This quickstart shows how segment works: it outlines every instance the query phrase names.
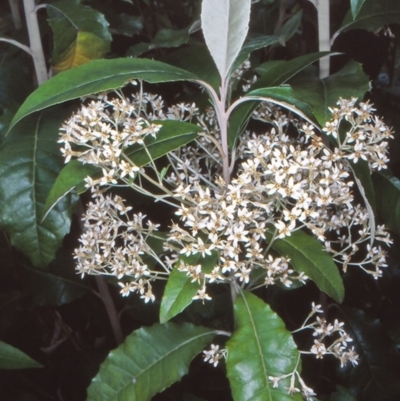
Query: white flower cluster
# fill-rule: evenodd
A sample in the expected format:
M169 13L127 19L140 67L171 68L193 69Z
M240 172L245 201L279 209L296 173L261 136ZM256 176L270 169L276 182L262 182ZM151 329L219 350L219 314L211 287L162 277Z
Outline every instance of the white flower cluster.
M227 350L225 349L219 349L219 345L212 344L210 345L211 349L209 350L204 350L203 353L203 357L205 362L209 362L211 364L215 367L216 367L221 359L226 359L227 355Z

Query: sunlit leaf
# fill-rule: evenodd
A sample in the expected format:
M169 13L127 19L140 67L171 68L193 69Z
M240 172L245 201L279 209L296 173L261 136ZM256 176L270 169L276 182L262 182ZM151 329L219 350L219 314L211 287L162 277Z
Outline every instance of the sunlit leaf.
M41 221L43 207L49 192L59 172L63 166L63 162L57 141L60 125L70 110L54 109L33 115L17 126L13 133L4 140L0 148L0 223L1 228L7 231L14 246L28 256L35 266L44 267L52 260L65 235L69 232L70 227L72 208L76 199L72 196L67 196L52 210L45 222Z
M316 283L319 289L327 294L338 302L342 302L344 297L344 289L343 282L338 269L332 258L323 248L322 244L316 239L300 230L291 233L291 235L281 239L275 239L272 243L272 248L279 252L282 256L290 258L290 263L296 272L303 273ZM270 230L266 232L266 241L271 241L273 236Z
M35 368L39 368L43 367L43 366L18 349L10 345L0 341L0 369L18 369Z
M215 253L202 259L201 254L197 254L190 257L181 257L173 269L168 279L168 280L161 303L160 312L160 322L162 323L166 322L184 310L187 306L191 304L196 294L203 284L196 281L194 283L192 278L187 276L187 274L178 270L181 261L187 264L194 265L201 264L203 272L208 273L213 269L217 260Z
M291 79L289 83L293 89L294 93L294 97L309 105L318 121L323 126L329 119L331 114L328 108L336 106L336 102L341 98L348 99L355 97L362 100L365 94L370 88L369 77L363 72L361 64L354 61L350 61L338 72L323 79L319 78L316 72L304 72Z
M213 338L216 334L214 330L189 324L176 325L170 322L162 325L158 324L148 328L142 328L135 331L126 338L123 344L109 354L105 361L101 364L100 370L89 387L87 401L110 401L114 400L125 401L149 401L153 395L163 390L182 378L187 372L191 361Z
M247 35L248 28L250 17L250 12L251 0L221 0L217 1L211 0L203 0L202 4L201 21L203 34L208 48L220 74L222 80L225 80L233 64L241 49Z
M82 64L94 59L101 58L109 51L112 38L108 28L108 23L103 14L87 6L80 4L79 0L63 0L50 3L47 10L50 25L54 34L54 47L52 60L53 70L56 73Z
M228 357L226 362L227 374L231 387L233 399L237 401L288 401L303 400L300 394L289 396L287 389L290 379L280 380L279 387L274 388L272 383L268 378L269 376L278 377L293 372L300 357L299 353L291 335L286 329L284 323L277 314L273 312L269 306L256 296L249 292L243 291L238 297L234 305L235 329L233 335L226 344L228 352Z
M156 138L148 137L145 140L147 150L141 145L137 145L125 150L125 154L139 167L146 165L150 160L147 151L151 156L154 161L169 152L178 148L190 142L196 138L201 128L194 124L178 121L167 120L160 122L162 126L158 132ZM46 200L43 213L43 221L51 209L65 196L78 186L78 193L84 192L84 179L89 176L93 177L100 172L100 168L90 165L84 165L76 160L71 160L62 170L58 176Z
M73 69L62 72L44 83L26 99L16 114L9 128L9 132L17 122L28 115L53 105L61 103L88 95L121 87L133 79L142 79L151 83L155 83L188 80L197 80L194 75L181 69L157 61L146 59L120 58L119 59L101 60L95 60Z

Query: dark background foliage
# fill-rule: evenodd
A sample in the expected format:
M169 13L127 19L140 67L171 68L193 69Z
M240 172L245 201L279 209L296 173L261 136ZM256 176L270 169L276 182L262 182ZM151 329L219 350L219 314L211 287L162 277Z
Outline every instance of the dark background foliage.
M82 280L74 273L74 262L71 255L80 233L79 210L75 210L70 234L66 235L53 261L41 270L37 268L21 253L11 246L7 232L0 233L0 340L20 349L44 366L38 369L0 370L0 399L13 401L85 401L87 387L107 354L116 344L107 314L96 283L92 277ZM320 400L354 400L395 401L400 399L400 361L398 351L400 343L400 275L398 191L385 187L377 178L378 222L392 220L394 244L390 249L390 259L382 279L377 281L353 269L344 275L346 294L343 304L338 305L321 293L313 283L291 291L275 287L256 294L269 303L292 330L299 326L307 315L311 301L320 302L328 308L328 316L345 322L360 356L360 366L341 368L336 360L303 358L304 379L318 394ZM133 0L91 0L84 3L104 14L110 25L112 40L109 58L128 56L153 58L185 66L188 49L194 46L204 46L201 30L189 35L188 30L199 17L200 0ZM338 71L350 58L360 62L372 83L372 91L368 94L387 123L400 133L400 89L399 25L390 25L375 33L359 29L340 34L332 50L343 54L332 59L332 73ZM26 54L8 44L0 43L0 130L4 133L13 111L34 88L31 60ZM193 362L188 376L153 399L159 401L217 401L232 400L223 364L215 369L198 357ZM253 68L268 60L286 60L317 51L316 11L308 0L286 1L286 13L290 16L303 9L301 22L284 46L280 45L257 51L251 57ZM232 330L233 322L230 295L226 288L212 287L213 302L204 306L195 303L175 318L175 322L188 322ZM117 288L110 284L108 289L117 311L125 336L140 327L158 322L159 301L146 305L134 295L127 299L121 298ZM253 5L250 34L275 34L281 27L278 22L279 2L264 0ZM151 91L162 94L168 102L201 100L191 84L173 84L152 86ZM0 2L0 35L28 41L25 29L17 30L13 27L7 2ZM336 31L349 7L347 0L333 0L331 4L332 31ZM50 60L53 45L52 32L43 14L41 29L45 48ZM391 170L399 174L400 151L399 133L391 146ZM311 337L301 334L294 336L301 350L311 346ZM143 208L145 199L131 199L136 208ZM155 292L160 300L163 287L156 287ZM150 215L163 214L158 210L145 210Z

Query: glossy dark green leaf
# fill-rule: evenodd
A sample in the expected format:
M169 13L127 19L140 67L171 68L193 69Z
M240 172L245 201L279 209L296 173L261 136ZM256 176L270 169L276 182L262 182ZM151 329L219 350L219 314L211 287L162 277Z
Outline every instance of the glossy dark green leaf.
M52 58L52 65L55 66L57 72L76 66L95 58L102 58L109 51L112 38L108 28L109 25L103 14L87 6L82 5L79 0L61 0L49 4L47 10L49 24L53 30L54 44L54 48ZM87 38L84 42L79 43L79 38L81 34L85 34Z
M213 269L216 263L217 259L215 254L202 258L200 254L189 257L181 257L171 272L166 285L161 303L160 312L160 322L164 323L183 311L186 307L192 303L193 298L201 287L202 283L192 282L192 278L187 276L185 272L179 271L177 267L180 265L180 261L193 265L201 264L203 272L208 273Z
M190 362L213 338L216 334L214 330L189 324L176 325L170 322L162 325L158 324L148 328L142 328L131 333L119 347L111 352L102 364L98 373L89 387L87 401L150 401L151 397L182 378L187 373Z
M25 117L35 112L54 105L91 94L109 90L121 87L131 80L136 79L142 79L151 83L155 83L188 80L197 80L194 75L181 69L156 61L147 59L119 58L118 59L102 60L96 60L78 67L61 73L53 77L42 85L26 99L14 117L9 130L19 121Z
M276 239L272 244L272 248L276 250L282 256L290 258L290 262L296 272L303 273L316 283L319 289L334 299L338 302L342 302L344 297L344 290L343 281L340 275L338 268L328 253L323 248L322 244L316 239L300 230L294 232L289 236L282 239ZM266 235L267 242L272 240L272 232L267 230Z
M281 380L278 388L274 388L268 376L276 377L291 373L295 368L300 356L291 334L286 330L284 322L273 312L269 306L256 296L249 292L243 291L238 297L234 305L235 327L234 333L227 343L228 357L226 362L227 374L231 387L233 399L237 401L289 401L302 400L301 394L288 395L289 379Z
M43 366L18 349L10 345L0 341L0 369L18 369L35 368L39 368L43 367Z
M394 231L400 236L400 180L389 173L376 172L372 176L375 192L380 195L376 197L378 211L385 225L390 229Z
M178 121L165 120L161 122L162 126L158 132L156 138L148 137L145 141L147 149L154 161L169 152L178 148L190 142L196 138L201 129L199 126L189 123ZM77 187L78 193L84 192L84 179L88 176L92 177L100 172L100 168L90 165L84 165L76 160L71 160L62 170L58 176L46 200L43 213L43 219L47 217L48 212L65 196ZM139 145L135 145L125 151L126 155L139 167L146 165L150 161L148 154L144 148Z
M189 39L189 34L187 29L178 30L172 29L166 29L166 28L158 31L152 42L149 47L149 49L160 48L169 48L178 47L188 43Z
M60 125L70 110L54 109L33 115L17 126L12 135L7 137L0 146L0 221L0 226L8 232L12 244L29 258L35 266L44 267L52 260L64 237L69 231L70 227L72 208L77 198L67 195L50 213L46 221L41 222L44 204L51 188L63 165L63 162L57 141Z
M392 342L379 320L369 317L363 310L346 307L340 308L341 315L340 320L344 321L346 330L354 341L350 344L354 347L359 356L358 366L354 367L350 364L340 371L345 378L347 383L346 386L356 395L358 399L365 401L386 400L397 400L400 394L399 369L400 359L396 347Z
M340 28L335 34L335 38L339 33L354 29L365 29L371 31L375 31L386 25L394 23L399 23L400 19L400 2L397 0L365 0L364 4L359 4L363 1L357 0L355 10L359 10L357 17L353 20L353 6L351 11L349 11L344 19ZM355 4L355 0L351 1Z
M309 105L318 121L322 125L332 117L328 107L335 107L339 97L347 99L352 97L356 97L362 100L366 92L370 89L369 78L363 71L361 64L354 61L350 61L338 72L323 79L319 78L316 70L312 72L298 74L288 82L293 87L294 97Z

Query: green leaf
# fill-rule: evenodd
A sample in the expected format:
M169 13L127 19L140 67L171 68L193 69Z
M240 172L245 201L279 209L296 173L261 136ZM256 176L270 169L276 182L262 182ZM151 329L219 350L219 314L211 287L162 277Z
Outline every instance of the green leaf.
M336 53L324 52L317 52L314 53L298 57L289 61L281 60L268 61L258 66L255 70L261 77L252 86L251 90L263 87L270 87L282 85L299 72L322 57L329 54L332 55Z
M360 6L359 11L355 19L353 16L353 4L351 11L349 11L345 17L339 30L334 35L333 40L341 33L353 29L365 29L371 31L375 31L386 25L394 23L399 23L400 19L400 2L397 0L365 0L364 4L357 4ZM362 1L360 0L356 3L362 3ZM352 3L356 2L352 0Z
M159 121L163 125L158 132L156 138L150 137L146 138L145 143L148 151L154 160L158 159L169 152L178 148L188 143L196 138L201 129L199 126L189 123L178 121L167 121ZM71 160L62 170L58 176L47 198L44 208L42 220L44 220L49 212L56 204L75 188L77 187L78 193L85 192L84 179L88 176L92 177L101 172L99 168L92 165L84 165L80 162L76 160ZM125 150L125 154L139 167L143 166L149 163L149 157L144 147L140 145L135 145L130 148ZM154 123L159 123L155 120Z
M290 39L298 30L301 24L301 22L303 14L303 10L300 10L290 17L280 29L278 33L280 36L284 38L284 42ZM285 45L285 42L281 44Z
M63 164L57 141L60 125L71 110L53 109L36 114L28 118L16 127L12 135L6 138L0 146L0 217L0 227L8 232L12 244L29 258L35 266L44 267L52 260L64 237L69 231L72 208L76 200L73 196L67 196L50 213L45 222L41 222L43 207L49 192Z
M288 83L292 86L294 93L294 97L309 105L318 121L322 125L331 118L331 114L328 107L334 107L339 98L347 98L356 97L362 100L365 94L370 88L369 79L367 75L363 72L361 64L354 61L350 61L338 72L323 79L319 78L316 71L313 73L302 73L291 79Z
M380 195L376 197L378 211L385 225L390 229L394 231L400 236L400 181L397 177L381 172L375 172L372 176L375 192Z
M197 80L194 75L181 69L157 61L146 59L132 59L118 58L120 59L102 60L96 60L73 69L65 71L53 77L43 84L26 99L16 114L9 128L9 131L23 118L35 112L54 105L91 94L118 88L123 86L132 79L142 79L151 83L156 83L185 80Z
M400 393L400 383L398 379L398 369L399 359L396 345L392 343L383 326L378 319L370 318L363 310L346 307L339 308L341 315L340 320L344 321L346 329L353 341L351 344L355 349L359 356L358 366L354 368L350 364L341 369L341 374L346 380L346 385L359 399L364 401L387 400L397 400Z
M54 35L54 49L52 57L52 62L55 74L66 69L71 68L97 58L101 58L109 51L112 38L108 28L109 25L103 14L87 6L81 5L78 0L68 1L62 0L47 5L48 20Z
M284 323L270 307L257 297L249 292L243 291L237 299L234 305L235 330L232 336L226 344L228 352L228 357L226 362L227 374L231 387L233 399L237 401L287 401L302 400L301 394L288 395L289 378L281 380L278 388L273 388L273 383L267 379L270 375L276 377L294 372L300 356L291 334L286 329Z
M277 239L272 242L272 248L285 257L290 258L290 262L296 272L302 272L312 280L313 280L320 290L323 291L338 302L342 302L344 297L344 289L343 282L338 269L331 257L323 248L322 244L316 239L300 230L294 232L289 236L281 239ZM272 230L267 230L266 235L267 242L273 239Z
M256 89L273 87L281 85L315 61L327 54L327 52L319 52L308 55L299 57L289 61L270 61L260 65L255 71L262 76L251 87L250 92ZM228 129L229 135L230 147L234 146L237 137L243 132L252 113L260 102L246 102L235 109L231 117ZM307 115L312 116L311 110L307 109ZM289 93L292 98L289 100L296 102L293 98L293 93Z
M18 369L35 368L39 368L43 367L43 366L18 349L10 345L0 341L0 369Z
M192 278L187 276L186 273L178 270L181 261L191 265L201 264L203 272L208 273L214 268L217 261L217 255L215 254L202 258L200 254L189 257L181 257L172 270L167 283L161 303L160 312L160 322L164 323L183 311L186 307L192 303L193 298L201 287L202 284L196 282L192 282Z
M153 395L163 390L182 378L187 372L191 361L207 344L211 342L216 333L214 330L189 324L176 325L170 322L162 325L158 324L148 328L142 328L135 331L126 338L123 344L109 354L101 366L99 372L92 382L88 389L88 396L87 401L149 401Z
M214 0L202 0L202 6L201 19L203 34L208 48L220 74L222 80L224 82L233 64L241 49L247 35L249 25L251 0L220 0L217 2Z
M189 39L189 34L188 29L177 30L175 29L166 29L166 28L158 31L152 42L149 47L149 49L160 48L167 48L178 47L188 43Z
M363 5L365 1L366 0L351 0L351 12L353 19L353 21L357 17L359 12Z

